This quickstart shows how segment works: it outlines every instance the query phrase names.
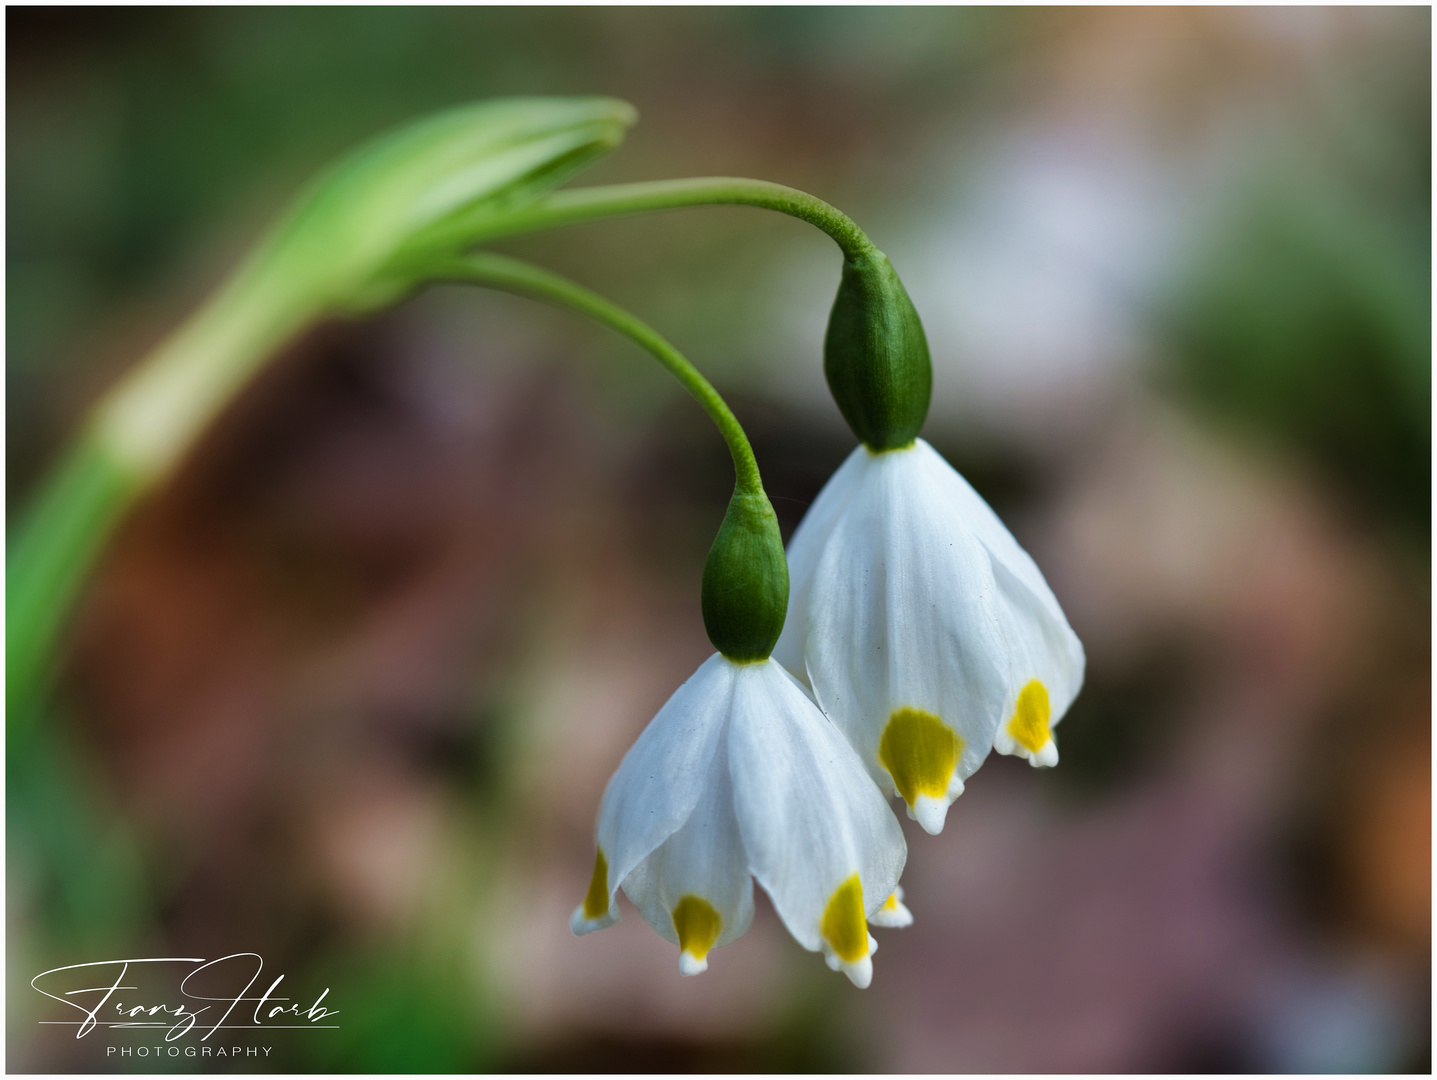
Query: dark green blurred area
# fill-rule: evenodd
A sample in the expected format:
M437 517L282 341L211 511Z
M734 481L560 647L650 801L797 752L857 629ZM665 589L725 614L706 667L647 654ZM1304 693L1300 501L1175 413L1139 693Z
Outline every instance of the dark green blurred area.
M1079 438L1022 435L996 408L970 425L937 410L925 433L1003 514L1047 511L1071 496L1081 449L1118 420L1124 393L1152 395L1257 460L1292 463L1430 616L1431 274L1430 11L1388 10L1304 53L1306 11L1281 32L1243 14L1012 9L13 8L8 10L7 503L13 520L97 396L190 312L297 187L338 153L384 127L456 102L500 94L608 94L635 103L642 119L624 147L581 178L582 184L708 174L752 175L814 190L868 227L919 299L927 227L959 213L1000 136L1104 115L1159 160L1229 156L1144 295L1124 296L1145 339L1140 362L1088 416L1074 397ZM643 603L698 625L698 572L731 483L724 452L662 379L620 345L541 308L434 294L372 323L331 328L299 344L131 537L115 589L182 607L189 578L165 576L197 551L235 577L230 598L258 596L283 627L265 674L331 644L390 595L447 520L421 493L464 473L397 371L436 339L480 368L511 356L534 372L511 406L524 433L494 445L546 462L493 489L517 503L482 507L515 536L472 553L519 594L484 593L483 632L453 631L476 671L458 692L379 701L315 694L423 784L442 816L442 873L419 884L418 916L376 929L319 902L284 802L257 783L264 816L232 834L210 820L153 826L185 804L146 803L129 756L168 708L183 717L184 677L118 705L107 693L156 652L201 681L230 639L187 653L186 631L131 642L92 616L34 744L8 762L10 1001L27 994L31 961L70 962L106 949L235 948L263 940L267 962L299 986L334 986L346 1019L336 1038L277 1040L276 1071L851 1071L912 1066L859 1001L791 941L774 1013L737 1030L666 1033L561 1009L528 1027L507 1024L514 1004L473 943L506 939L499 875L519 851L565 834L557 826L532 841L514 764L537 707L520 673L553 628L543 581L606 578L549 536L575 526L524 504L575 493L573 460L617 473L605 542L659 582ZM725 209L517 240L510 248L582 279L652 320L712 376L750 430L785 536L851 444L831 405L775 379L774 370L820 366L819 334L800 351L770 346L777 265L809 307L787 321L820 328L839 265L827 242L788 222ZM1063 765L1048 777L991 762L964 803L1021 788L1070 816L1143 813L1121 802L1202 726L1219 632L1161 625L1121 654L1094 652L1086 688L1062 730ZM1305 1067L1237 1035L1190 1032L1177 1021L1129 1055L1083 1057L1080 1038L1041 1060L1104 1070ZM1263 824L1265 844L1295 833L1337 867L1343 826L1287 821L1319 793L1354 800L1328 725L1292 754L1331 788L1300 776ZM1422 620L1401 606L1379 619L1394 660L1346 694L1363 709L1396 716L1382 692L1430 681ZM964 987L994 972L953 959L960 912L926 911L879 959L948 972ZM306 712L298 691L273 707L287 736L269 754L322 762L340 721ZM9 1016L10 1068L104 1068L34 1037L29 1003ZM1319 951L1356 936L1337 868L1309 885L1342 913L1292 931ZM949 984L912 983L904 1006L932 1035L963 1013ZM1421 1023L1347 1066L1426 1069L1430 1055ZM235 888L205 861L207 843L228 843L277 877ZM1244 117L1248 94L1285 138L1203 142L1208 130ZM379 527L329 490L353 473ZM1430 970L1430 945L1404 938L1387 953ZM1172 66L1146 75L1137 59L1151 47ZM239 911L244 924L206 924L205 913ZM929 851L910 835L912 866Z
M1295 447L1345 487L1350 497L1425 543L1430 532L1431 338L1430 116L1423 112L1387 133L1361 132L1365 137L1391 142L1373 162L1346 145L1335 148L1336 167L1319 172L1313 161L1295 159L1282 175L1259 179L1246 204L1238 206L1174 301L1173 344L1181 363L1179 387L1211 410L1273 441Z

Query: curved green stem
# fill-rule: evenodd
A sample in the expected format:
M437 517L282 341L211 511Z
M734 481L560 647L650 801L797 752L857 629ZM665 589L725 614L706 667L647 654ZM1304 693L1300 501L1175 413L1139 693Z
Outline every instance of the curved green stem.
M550 195L523 210L496 221L492 227L468 234L468 243L473 246L514 235L643 212L710 205L746 205L783 213L813 224L829 235L850 259L869 254L876 249L865 233L846 215L829 204L802 191L779 184L742 178L711 177L602 186L565 190Z
M435 267L430 280L478 284L554 303L586 315L626 337L653 355L694 397L720 430L733 458L737 489L747 493L763 492L757 463L745 432L723 399L698 369L652 328L620 307L568 279L527 263L495 253L474 253Z
M7 702L13 709L40 689L54 640L104 539L129 505L171 470L201 429L275 349L325 310L325 305L300 289L256 286L249 271L245 271L116 388L96 410L88 430L11 540L7 562ZM447 262L443 253L518 234L651 211L708 205L747 205L784 213L815 225L832 237L850 260L871 254L875 246L850 218L820 199L787 186L748 179L717 177L604 186L561 191L481 227L462 215L451 228L432 226L421 254L407 261L411 283L448 276L542 297L584 312L634 340L664 363L708 411L731 446L740 490L761 491L751 448L729 409L693 366L651 329L617 307L563 279L525 265L487 255ZM12 738L24 723L14 719L6 731Z
M29 724L32 704L47 680L54 645L92 564L126 509L169 474L203 429L275 350L320 312L320 305L275 289L255 288L253 274L244 270L103 397L79 436L50 474L7 540L6 661L7 745L14 746Z

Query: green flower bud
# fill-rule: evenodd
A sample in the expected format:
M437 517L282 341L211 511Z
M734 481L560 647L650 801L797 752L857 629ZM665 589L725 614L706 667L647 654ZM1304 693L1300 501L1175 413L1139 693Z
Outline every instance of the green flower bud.
M909 296L884 253L875 249L871 253L845 259L840 286L830 315L824 346L824 370L832 394L844 418L860 440L875 452L911 445L925 421L931 399L932 377L930 356L923 327Z
M736 490L706 561L702 582L701 599L705 627L712 644L726 657L739 663L768 659L784 626L789 594L788 568L776 515L765 493Z

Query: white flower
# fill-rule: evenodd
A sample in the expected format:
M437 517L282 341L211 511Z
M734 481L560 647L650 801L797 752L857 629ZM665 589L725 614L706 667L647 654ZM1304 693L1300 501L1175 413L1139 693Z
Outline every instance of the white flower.
M862 988L871 981L873 942L865 923L895 891L906 857L906 844L896 818L849 745L788 672L772 660L740 664L715 653L674 693L628 752L606 789L598 817L596 866L588 894L570 918L573 933L582 934L612 925L619 916L615 895L620 886L653 928L680 948L680 972L693 975L706 969L708 951L741 937L752 919L752 878L767 890L783 923L805 949L823 951L830 965Z
M792 599L774 658L807 678L822 709L848 737L881 788L904 798L910 815L932 834L941 831L947 809L992 749L1025 757L1034 765L1055 765L1059 757L1051 732L1078 692L1083 679L1084 653L1039 569L980 496L921 438L906 448L876 454L860 445L821 491L788 545Z

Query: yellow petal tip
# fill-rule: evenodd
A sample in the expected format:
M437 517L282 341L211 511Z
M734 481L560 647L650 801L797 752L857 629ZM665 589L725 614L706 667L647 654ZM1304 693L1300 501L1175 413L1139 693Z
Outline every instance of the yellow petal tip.
M918 821L931 835L941 832L947 808L963 789L962 779L957 775L957 767L964 745L962 738L935 714L916 708L902 707L892 712L880 738L878 749L878 761L889 774L897 792L907 804L910 818Z
M712 904L697 895L689 894L680 898L670 914L681 949L680 966L683 974L697 974L707 968L706 956L714 946L721 932L723 923L722 916Z
M869 923L875 926L886 928L902 928L910 925L914 922L912 914L903 902L904 891L900 886L888 897L878 911L868 918Z
M820 923L820 933L831 955L842 963L853 964L865 959L869 954L869 936L867 932L861 880L855 872L835 890L826 904Z
M1052 743L1050 726L1051 706L1047 689L1041 681L1034 679L1025 684L1017 696L1013 716L1007 721L1006 731L1016 743L1031 755L1040 755ZM1052 756L1056 759L1055 749Z
M583 911L586 919L595 920L608 913L610 906L610 894L608 886L608 870L607 861L602 848L597 848L595 866L589 887L583 903Z

